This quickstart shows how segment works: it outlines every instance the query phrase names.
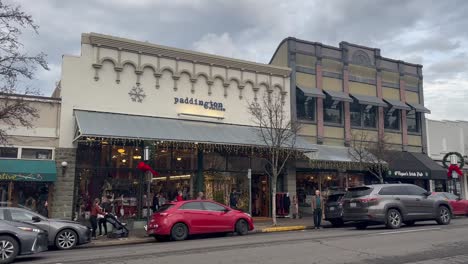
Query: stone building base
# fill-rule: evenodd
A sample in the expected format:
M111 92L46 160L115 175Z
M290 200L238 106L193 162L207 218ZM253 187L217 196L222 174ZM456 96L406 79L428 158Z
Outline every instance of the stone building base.
M54 218L72 220L74 192L75 177L76 155L76 148L57 148L55 152L55 157L57 169L57 180L55 184L53 199L51 206L51 217ZM62 162L67 162L67 167L62 167Z

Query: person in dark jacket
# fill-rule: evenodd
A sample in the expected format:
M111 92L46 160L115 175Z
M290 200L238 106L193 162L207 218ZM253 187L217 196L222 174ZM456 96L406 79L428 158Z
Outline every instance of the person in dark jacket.
M238 197L238 192L237 194L236 189L232 189L232 191L230 195L230 207L235 209L236 207L237 209Z
M289 196L289 191L285 196L283 200L284 208L285 212L284 212L287 217L290 213L291 200Z
M153 212L156 212L159 208L159 194L157 193L155 193L153 197L152 204L152 208Z

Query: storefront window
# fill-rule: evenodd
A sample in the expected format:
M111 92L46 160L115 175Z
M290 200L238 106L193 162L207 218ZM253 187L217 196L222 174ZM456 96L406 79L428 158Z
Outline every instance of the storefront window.
M206 191L205 195L207 199L211 199L222 204L230 206L230 197L233 190L235 191L234 195L237 202L236 207L247 212L249 207L249 189L248 191L249 183L246 173L224 172L217 172L213 171L211 172L204 172L205 189Z
M331 96L327 96L327 97L324 101L324 122L336 124L342 124L342 102L332 100Z
M385 129L396 130L400 130L400 110L396 109L391 109L387 108L385 111L384 118L384 125Z
M14 206L22 206L27 208L44 216L48 217L49 213L49 203L51 199L50 195L53 193L48 190L53 186L49 183L41 182L0 182L0 201L6 203L10 203Z
M420 113L418 113L414 111L409 111L407 114L407 126L408 132L412 132L416 133L420 132Z
M250 162L250 157L246 156L228 156L228 171L243 171L247 172L250 167L251 167Z
M196 170L197 168L197 156L194 149L188 149L184 150L173 150L172 160L173 164L173 169L178 170Z
M204 153L204 170L216 170L225 171L226 169L226 156L223 154L216 152L210 152L208 153Z
M324 194L329 190L338 188L343 187L343 181L339 179L337 172L298 172L296 175L296 185L298 198L300 206L305 207L310 206L310 200L313 195L315 195L315 191L318 190L322 191Z

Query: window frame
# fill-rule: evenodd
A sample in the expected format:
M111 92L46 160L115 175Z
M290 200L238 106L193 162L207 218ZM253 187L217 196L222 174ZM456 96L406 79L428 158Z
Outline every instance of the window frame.
M310 123L316 123L317 121L317 98L315 97L307 96L300 91L296 90L296 117L298 121ZM306 106L309 99L312 103L313 107L310 109L313 109L313 113L312 118L309 118L309 116L307 110L308 109ZM304 116L299 117L301 116L298 115L299 111L297 110L301 107L303 108ZM302 101L299 105L300 97L304 98L303 103Z
M20 156L19 154L20 159L25 160L53 160L53 157L54 153L53 149L48 148L44 148L26 147L21 147L21 151ZM38 153L38 152L43 151L50 151L50 158L43 159L39 158L35 157L37 158L26 157L28 158L23 157L24 150L31 150L34 152L36 152L36 157Z
M326 98L323 99L323 118L324 124L334 126L343 126L344 122L344 107L343 101L335 100L334 100L330 97L332 96L326 95ZM331 101L332 106L334 101L337 101L337 108L339 108L340 118L340 123L326 120L327 104L330 104Z
M387 116L389 111L390 111L391 107L389 108L384 108L384 130L391 131L396 131L400 132L402 127L402 110L400 109L395 109L394 112L398 113L397 118L398 116L398 127L397 129L393 128L388 128L386 125ZM393 116L393 113L392 114Z
M20 157L21 149L19 147L13 146L11 147L7 146L3 146L1 147L0 148L1 149L16 149L16 157L4 157L0 156L0 159L18 159Z
M366 109L367 105L361 104L356 100L354 100L350 105L350 115L351 127L355 128L373 130L377 130L378 128L378 123L379 119L378 112L378 106L371 105L371 107L370 111L374 111L375 119L375 125L373 126L366 126L365 123L365 119ZM360 125L353 124L353 119L352 121L351 115L352 113L356 113L356 111L352 111L353 107L354 105L354 107L359 106L359 119Z
M409 110L411 111L407 111L406 116L407 129L408 133L416 134L420 134L422 129L421 128L422 121L421 114L421 113L414 110ZM409 123L408 120L411 119L415 121L416 125L416 130L410 130L408 124ZM411 112L414 112L414 118L410 117L409 117ZM411 115L413 115L412 113Z

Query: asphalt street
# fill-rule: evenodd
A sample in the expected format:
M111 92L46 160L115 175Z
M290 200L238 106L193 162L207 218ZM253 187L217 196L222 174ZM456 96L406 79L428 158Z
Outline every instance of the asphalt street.
M68 264L81 263L137 264L156 263L160 264L189 263L193 264L222 263L302 263L356 263L391 264L400 263L423 264L468 263L468 218L454 219L452 224L447 226L440 226L432 222L425 222L417 224L413 227L404 227L398 230L388 230L381 227L372 227L362 231L350 227L315 230L250 235L243 237L237 236L202 238L196 238L181 242L159 242L135 245L92 248L80 248L69 251L51 251L28 257L18 258L17 263L43 264L48 263L64 263Z

